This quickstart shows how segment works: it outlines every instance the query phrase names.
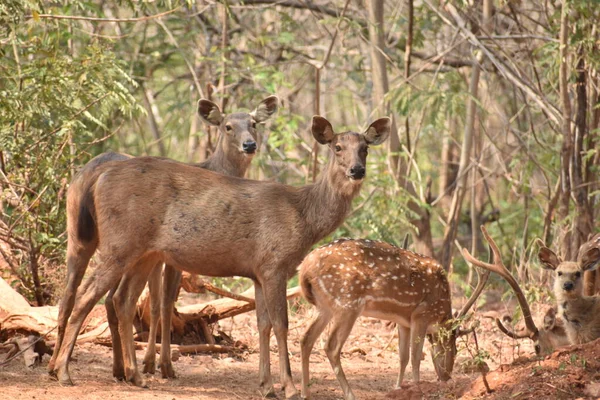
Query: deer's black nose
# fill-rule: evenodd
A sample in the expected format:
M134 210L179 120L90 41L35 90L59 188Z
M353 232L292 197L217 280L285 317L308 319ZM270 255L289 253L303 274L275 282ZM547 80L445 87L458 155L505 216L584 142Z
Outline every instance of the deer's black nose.
M566 282L563 284L563 288L565 291L569 291L573 290L574 286L575 285L571 282Z
M365 167L361 165L355 165L351 167L350 172L350 176L354 179L360 179L364 178L365 174Z
M245 153L247 153L251 154L255 152L257 148L257 143L254 141L250 140L243 143L242 148Z

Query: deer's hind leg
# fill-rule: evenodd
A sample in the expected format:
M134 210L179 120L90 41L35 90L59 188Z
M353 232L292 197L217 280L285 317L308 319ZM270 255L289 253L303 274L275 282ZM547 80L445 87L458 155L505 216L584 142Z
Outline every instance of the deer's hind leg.
M411 332L410 328L405 327L398 324L399 346L398 350L399 354L400 369L396 385L396 388L400 388L402 384L406 368L409 361L410 355L410 338Z
M139 372L137 366L133 334L133 321L135 316L136 304L139 297L147 281L152 268L156 266L157 260L149 257L139 261L131 268L126 273L121 280L113 298L113 302L118 319L119 331L123 348L123 357L125 373L125 379L137 386L146 387L146 383Z
M308 399L310 394L308 384L309 384L310 374L309 368L310 356L315 343L331 319L332 315L328 310L319 310L317 317L312 321L301 340L302 375L302 379L301 398Z
M55 367L59 352L62 346L66 328L74 307L76 299L77 290L81 284L84 275L90 260L96 248L97 243L94 241L86 244L74 243L72 238L69 236L67 252L67 281L65 290L59 305L58 326L57 339L52 357L48 365L48 371L51 375L55 375L56 371Z
M355 397L349 385L341 365L341 350L349 335L357 318L361 315L361 310L354 310L350 309L338 314L334 315L330 335L326 345L326 352L331 365L338 381L343 391L345 400L355 400Z

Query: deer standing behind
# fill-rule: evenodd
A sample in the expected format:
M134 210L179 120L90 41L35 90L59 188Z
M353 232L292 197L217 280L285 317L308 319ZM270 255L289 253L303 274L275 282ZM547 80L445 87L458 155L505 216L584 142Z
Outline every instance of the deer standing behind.
M492 251L495 260L494 264L487 263L477 259L472 256L467 249L463 249L463 257L472 264L498 274L509 283L516 296L517 300L522 311L525 324L525 329L523 333L517 333L505 327L499 319L496 319L496 323L501 331L510 337L515 339L528 338L534 342L534 348L537 355L542 355L551 353L555 348L570 344L566 340L564 325L557 319L554 312L548 312L544 317L544 325L542 329L538 329L533 319L529 305L524 294L517 281L503 263L499 249L483 225L482 224L481 230Z
M86 191L99 167L109 162L130 160L133 156L111 152L107 152L95 157L80 170L71 183L67 195L67 226L68 236L67 259L67 285L59 306L58 329L58 336L53 355L48 367L50 373L55 374L55 364L63 339L66 326L73 309L76 293L87 268L87 262L98 245L98 237L95 231L93 216L81 212L80 203L91 197L92 193ZM248 113L240 112L224 115L215 103L204 99L198 100L198 114L209 125L218 127L219 136L214 153L204 162L190 165L234 176L244 176L257 149L256 124L265 122L277 111L279 100L276 96L270 96L260 102L253 112ZM158 266L154 268L149 280L151 303L151 319L148 349L144 360L145 372L154 373L156 353L155 343L161 305L160 297L162 268ZM118 331L118 322L112 302L113 289L105 302L113 346L113 375L119 379L125 379L120 337ZM171 266L166 266L170 274L164 284L164 291L174 298L181 276L180 272L173 273ZM174 377L169 350L166 357L161 356L161 367L164 377ZM162 344L168 348L170 344L170 320L172 307L163 311L163 315L168 314L169 325L163 324ZM85 231L89 236L79 236Z
M424 340L427 335L433 346L432 358L437 375L443 381L450 379L456 353L456 338L465 332L452 328L453 321L450 289L446 273L441 265L434 259L405 250L384 242L365 240L338 239L313 251L305 258L299 268L299 279L304 297L317 308L318 314L307 330L301 341L302 367L302 398L309 398L309 357L316 341L329 322L333 320L326 346L326 352L334 372L342 388L346 400L355 398L346 378L340 362L341 350L357 318L362 315L397 322L399 329L399 346L400 368L397 386L401 385L408 362L411 357L413 381L420 382L419 370ZM472 297L456 318L462 318L474 302ZM478 285L477 296L483 288Z
M327 119L315 115L312 121L312 133L316 140L330 149L329 162L313 185L293 187L274 182L253 181L225 176L213 172L168 160L145 157L99 166L90 182L91 197L81 199L80 208L94 216L94 226L78 226L84 231L72 232L86 238L92 228L99 238L97 248L101 261L82 286L64 335L64 341L56 360L57 377L61 383L71 384L68 363L81 325L97 301L109 290L119 284L113 298L123 349L126 380L138 385L145 385L136 365L132 328L136 302L153 267L159 262L164 262L179 269L208 276L241 276L253 279L256 286L257 319L259 328L260 355L259 376L261 390L266 394L273 392L269 354L269 334L273 326L279 350L281 380L287 399L298 394L292 382L287 345L287 318L286 284L312 245L336 229L346 217L365 177L368 146L382 143L389 135L391 122L389 118L382 118L373 122L364 133L348 132L336 134ZM86 255L75 262L87 264L90 257Z
M540 249L538 256L542 264L543 268L553 270L555 274L553 290L557 303L559 314L563 318L567 335L571 344L581 344L600 338L600 296L585 296L583 292L583 272L596 270L600 264L600 249L596 246L600 245L600 236L596 235L593 239L582 245L579 251L577 262L561 260L553 251L546 247Z

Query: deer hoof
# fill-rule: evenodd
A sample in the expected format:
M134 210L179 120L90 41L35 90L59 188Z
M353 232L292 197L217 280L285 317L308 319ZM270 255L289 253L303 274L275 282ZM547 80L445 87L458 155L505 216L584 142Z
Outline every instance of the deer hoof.
M172 379L176 378L176 376L173 367L171 363L164 363L160 365L162 376L165 379Z
M58 381L61 386L74 386L74 384L70 377L68 373L59 374L61 373L59 373L57 379L58 377Z
M129 379L129 382L138 387L144 388L148 388L149 387L145 379L142 378L139 374L135 374L134 376Z
M113 365L113 377L118 381L124 381L126 378L125 372L122 366L117 366Z
M154 361L144 361L143 373L148 374L154 374L156 370L156 366Z
M259 387L259 392L262 397L265 398L277 398L275 391L272 385L268 386L263 386L261 385L260 389Z

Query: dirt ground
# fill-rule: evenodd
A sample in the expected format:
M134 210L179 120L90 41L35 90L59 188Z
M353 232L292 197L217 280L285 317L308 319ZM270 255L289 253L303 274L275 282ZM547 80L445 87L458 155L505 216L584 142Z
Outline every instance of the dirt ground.
M487 395L480 373L469 371L468 362L476 352L473 340L459 342L459 353L452 380L445 383L437 382L427 345L421 367L421 384L412 385L409 364L407 381L402 389L394 390L398 367L396 329L382 321L360 318L344 348L342 363L351 386L359 399L473 399L478 398L501 399L559 399L600 398L600 341L559 351L543 359L535 359L530 340L514 341L501 334L490 319L481 318L477 333L480 348L489 352L487 380L493 392ZM182 356L174 365L178 378L174 380L161 379L158 374L148 377L149 389L142 389L113 380L111 376L111 348L90 344L84 344L76 348L71 370L76 387L62 387L48 376L45 369L48 359L45 355L42 365L34 369L27 369L19 359L0 369L0 391L2 399L170 399L261 399L257 391L258 373L258 337L254 313L247 313L220 323L220 328L235 339L248 344L248 352L232 355L202 355ZM331 400L342 398L342 393L323 350L326 334L324 334L311 356L311 387L313 399ZM309 306L291 315L289 341L293 376L298 390L300 385L300 361L299 342L312 312ZM275 340L271 338L271 369L277 382L278 361ZM142 365L143 351L138 351L138 365ZM282 392L278 392L278 398L283 398Z

